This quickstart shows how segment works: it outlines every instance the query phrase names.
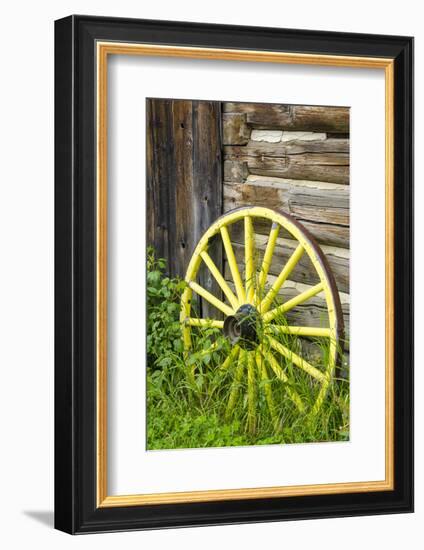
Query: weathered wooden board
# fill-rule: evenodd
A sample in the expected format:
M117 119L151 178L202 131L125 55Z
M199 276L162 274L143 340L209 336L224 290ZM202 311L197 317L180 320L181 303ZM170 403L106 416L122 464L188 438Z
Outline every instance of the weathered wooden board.
M303 225L314 237L320 244L326 244L332 246L349 249L349 244L350 234L349 227L344 226L310 222L306 220L301 220Z
M228 160L224 160L224 180L227 182L243 182L247 179L249 175L249 171L246 162L234 161Z
M286 212L292 215L308 228L319 243L349 248L349 187L342 185L333 184L322 182L312 182L286 179L249 176L245 183L224 182L224 211L239 207L249 205L259 205ZM268 224L258 223L254 228L260 233L268 233Z
M322 246L323 251L328 261L335 278L338 291L346 293L349 293L349 250L337 248L336 247ZM297 241L289 239L279 238L276 245L272 262L269 271L270 275L278 276L286 263L298 245ZM296 282L312 285L319 283L319 279L315 269L306 253L301 258L293 271L290 275L290 279ZM237 241L234 245L236 257L240 265L244 262L244 254L243 235L240 230L239 234L232 233L232 237ZM268 238L267 236L256 234L256 250L259 252L257 260L258 267L260 267Z
M250 174L265 175L287 178L304 179L311 179L318 178L318 180L347 184L349 180L349 168L346 166L332 165L331 160L322 159L316 164L315 159L310 159L305 156L302 158L298 157L294 159L285 159L266 157L262 159L255 158L247 162L248 167Z
M331 224L310 222L305 220L299 219L304 227L310 232L319 244L321 244L348 249L349 247L349 227ZM256 233L268 235L269 231L269 223L260 221L255 223L255 229ZM224 203L224 210L227 211L246 205L241 202L231 200ZM291 238L290 233L283 231L282 235L287 238ZM274 208L274 209L278 209L278 205L274 204ZM272 208L273 206L271 205L268 207Z
M169 275L184 277L190 259L197 243L203 233L222 212L222 154L221 131L221 103L215 102L157 99L148 99L146 107L147 117L147 244L155 247L159 257L164 257L168 262ZM199 282L206 288L218 294L218 289L209 272L205 271ZM221 246L216 246L209 252L217 264L222 266ZM204 304L202 314L207 314L208 306Z
M171 101L146 100L146 107L146 218L147 244L155 247L157 256L169 259L169 241L168 237L169 225L168 212L172 193L171 184L172 180L171 167L168 160L173 154L173 141L168 138L171 127ZM170 271L173 266L169 265Z
M246 103L234 103L228 102L223 104L225 113L246 113L246 117L247 123L256 128L262 128L266 129L277 128L283 128L284 130L307 131L339 133L349 133L349 107L343 107L313 106L293 105Z
M298 140L286 142L280 142L272 143L265 141L259 141L249 140L246 145L229 145L225 147L225 155L229 157L242 155L259 157L263 155L268 156L278 156L282 157L286 156L302 154L334 154L340 164L349 165L349 139L320 139L318 140Z
M335 223L349 226L349 188L343 185L329 184L325 182L298 180L284 178L262 177L249 176L244 183L229 182L225 182L224 196L225 200L232 200L233 196L238 201L253 205L265 202L264 206L272 205L289 213L292 206L306 209L309 207L311 211L310 215L314 216L312 210L320 210L320 217L318 221L325 223ZM315 219L306 215L305 219Z
M308 180L314 180L345 184L349 184L349 144L347 139L334 140L306 141L296 141L285 144L281 143L273 143L250 141L246 146L225 146L224 158L227 161L244 163L251 174Z

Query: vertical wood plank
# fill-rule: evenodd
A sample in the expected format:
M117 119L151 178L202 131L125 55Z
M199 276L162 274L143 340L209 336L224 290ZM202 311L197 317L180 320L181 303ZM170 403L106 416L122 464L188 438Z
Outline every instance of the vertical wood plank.
M222 178L223 174L222 153L222 131L221 104L217 102L195 101L193 105L193 170L196 193L197 216L199 221L197 226L201 236L222 212L223 204L223 195ZM214 295L222 298L221 290L208 270L204 270L200 275L200 283ZM222 245L221 239L217 238L210 243L208 252L218 267L222 270L223 266ZM218 318L217 310L203 300L202 307L202 317L214 317Z
M169 213L169 198L171 187L171 170L172 166L169 159L173 159L174 149L173 140L168 139L171 119L171 102L167 100L146 100L146 172L147 244L154 247L157 257L169 259L170 254L169 231L170 224Z
M173 190L175 198L175 206L173 214L173 225L175 248L173 252L173 274L184 277L190 258L199 238L197 211L197 199L195 181L193 170L193 128L192 101L173 101L173 119L172 134L175 144L173 164L173 168L175 179Z

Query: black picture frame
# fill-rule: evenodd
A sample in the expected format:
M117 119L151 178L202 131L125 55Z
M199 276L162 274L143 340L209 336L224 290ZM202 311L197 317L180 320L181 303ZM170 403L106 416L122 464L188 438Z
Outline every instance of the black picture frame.
M413 39L409 37L234 26L84 16L74 15L55 21L55 527L71 534L139 529L241 523L409 512L413 511ZM137 506L97 507L96 450L96 165L95 43L100 40L235 49L385 58L394 59L394 281L394 490L369 492Z

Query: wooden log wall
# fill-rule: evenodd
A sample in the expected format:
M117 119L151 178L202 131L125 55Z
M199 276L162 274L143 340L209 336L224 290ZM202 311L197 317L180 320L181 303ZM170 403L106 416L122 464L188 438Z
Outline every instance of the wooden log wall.
M318 242L326 255L335 276L343 310L347 340L349 335L349 109L344 107L328 107L236 103L222 103L224 211L247 205L259 205L282 210L291 214L309 230ZM316 283L315 272L308 258L302 258L282 291L288 298ZM324 299L319 295L291 312L291 321L305 325L320 325L325 311ZM282 235L278 242L275 257L270 271L271 277L276 277L296 245L289 235ZM254 226L258 234L256 244L259 250L265 249L269 227L265 224ZM242 264L243 246L243 231L235 225L231 236L240 244L234 248Z
M197 242L212 222L224 212L244 205L259 205L288 212L303 224L317 240L327 257L335 277L342 304L347 336L349 327L349 108L238 103L161 99L147 99L147 242L156 248L158 256L167 258L169 274L183 277ZM315 272L308 258L303 257L281 292L288 298L316 283ZM290 312L290 322L305 325L321 325L325 314L324 299L319 295ZM296 245L289 235L281 233L270 273L271 278L277 276ZM243 267L243 227L234 223L232 234L239 263ZM265 249L269 226L265 224L255 224L257 249L260 255ZM199 283L217 295L221 294L208 269L200 272ZM219 241L209 251L217 265L228 271ZM214 308L203 301L200 312L203 316L216 315Z

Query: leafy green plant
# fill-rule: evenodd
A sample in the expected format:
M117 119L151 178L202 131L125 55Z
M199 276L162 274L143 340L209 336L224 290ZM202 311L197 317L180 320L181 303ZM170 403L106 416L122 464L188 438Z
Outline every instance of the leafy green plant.
M165 259L156 259L153 248L149 248L147 253L147 348L148 364L150 368L170 366L176 355L181 355L182 351L181 331L179 321L180 297L185 285L181 279L168 277L165 275L166 263Z

